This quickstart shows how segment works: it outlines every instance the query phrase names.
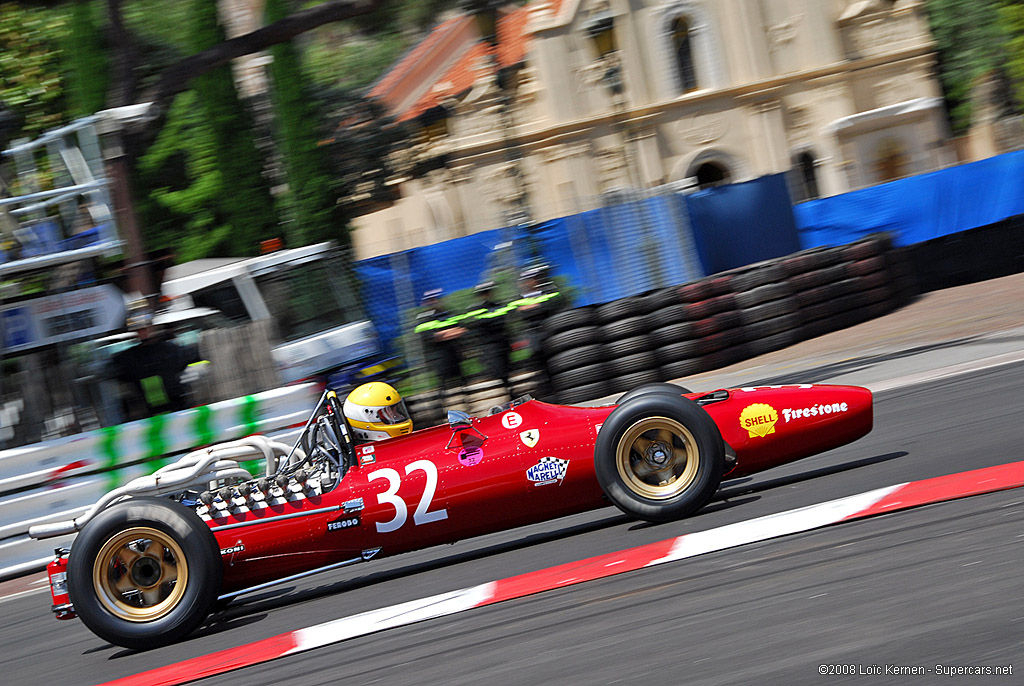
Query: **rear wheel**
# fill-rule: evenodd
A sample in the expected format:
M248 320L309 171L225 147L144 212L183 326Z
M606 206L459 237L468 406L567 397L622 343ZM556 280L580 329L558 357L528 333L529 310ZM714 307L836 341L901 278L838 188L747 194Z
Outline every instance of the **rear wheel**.
M724 444L717 427L707 413L687 398L662 392L651 392L628 400L613 411L603 425L595 447L595 470L599 483L609 500L627 514L649 521L666 521L685 517L707 504L719 486L724 468Z
M101 512L89 522L74 542L68 564L69 593L79 617L98 636L114 644L134 649L147 649L171 643L185 636L200 625L214 605L221 587L222 568L218 546L210 529L195 513L182 506L163 499L135 498L115 505Z

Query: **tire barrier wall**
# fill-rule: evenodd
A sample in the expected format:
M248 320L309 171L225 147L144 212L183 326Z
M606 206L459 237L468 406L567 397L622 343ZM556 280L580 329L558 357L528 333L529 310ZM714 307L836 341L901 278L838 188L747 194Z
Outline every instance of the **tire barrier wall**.
M0 452L0 579L43 568L50 558L55 547L67 546L75 536L36 541L27 536L29 526L40 523L70 519L82 513L105 493L135 478L152 472L170 461L173 456L198 447L258 433L272 435L285 439L306 421L320 391L316 384L302 384L278 389L54 440L20 447ZM247 465L251 470L263 467L256 463Z
M785 257L720 273L699 280L600 305L579 308L555 314L545 322L545 349L555 402L576 403L626 391L644 383L666 381L719 368L882 315L909 301L915 288L900 254L893 251L888 234L874 234L849 245L806 250Z

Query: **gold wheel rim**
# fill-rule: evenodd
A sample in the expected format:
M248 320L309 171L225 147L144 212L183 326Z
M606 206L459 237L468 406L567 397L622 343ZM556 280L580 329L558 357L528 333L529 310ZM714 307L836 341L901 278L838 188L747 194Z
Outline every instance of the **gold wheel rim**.
M667 417L649 417L638 421L628 428L618 443L616 451L616 465L620 476L627 487L638 495L649 499L662 500L673 498L688 489L696 478L699 470L699 451L692 433L680 423Z
M188 585L188 565L180 545L166 534L150 527L133 527L114 534L103 546L93 563L93 584L98 598L103 607L118 618L132 622L149 622L165 616L178 605Z

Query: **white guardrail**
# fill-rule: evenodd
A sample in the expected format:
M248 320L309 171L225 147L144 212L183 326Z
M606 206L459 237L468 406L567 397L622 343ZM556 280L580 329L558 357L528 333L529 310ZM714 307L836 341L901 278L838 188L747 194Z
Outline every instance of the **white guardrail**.
M303 384L278 389L40 443L0 451L0 580L45 568L56 547L67 547L75 535L38 541L29 538L27 531L31 525L74 518L85 511L105 493L139 476L151 473L171 461L173 456L195 448L256 434L269 435L286 442L294 441L320 393L317 384Z

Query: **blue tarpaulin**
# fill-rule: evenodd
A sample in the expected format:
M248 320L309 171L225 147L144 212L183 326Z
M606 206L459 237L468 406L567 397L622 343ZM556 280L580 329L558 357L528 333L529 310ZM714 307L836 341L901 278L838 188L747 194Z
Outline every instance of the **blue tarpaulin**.
M800 250L799 239L784 174L775 174L750 181L699 191L686 198L697 249L703 269L710 274L787 255Z
M391 341L404 333L400 304L419 304L424 291L440 288L446 293L473 287L479 283L500 244L509 240L509 230L492 230L410 250L355 262L355 272L361 282L363 301L383 341Z
M796 252L799 248L784 176L776 175L689 195L671 194L627 201L526 227L499 229L359 262L354 266L363 286L363 300L384 341L392 341L411 326L406 309L418 304L424 290L440 288L446 293L472 288L497 265L522 266L534 259L546 262L575 295L574 306L602 303L663 287L693 281L704 275Z
M991 224L1024 213L1024 150L971 163L797 205L794 209L802 248L847 244L871 233L882 231L891 232L896 246L905 246Z

